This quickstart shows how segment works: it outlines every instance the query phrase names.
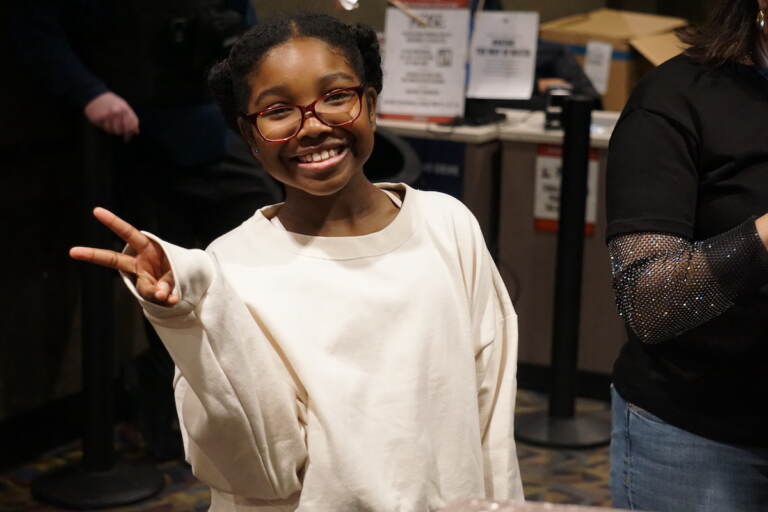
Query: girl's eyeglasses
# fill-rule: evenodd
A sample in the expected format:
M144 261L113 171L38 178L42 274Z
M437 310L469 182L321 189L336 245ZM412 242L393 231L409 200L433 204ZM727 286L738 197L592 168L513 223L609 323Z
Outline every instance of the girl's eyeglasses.
M317 119L324 124L331 127L336 127L348 125L356 121L360 114L364 87L360 86L336 89L320 97L307 106L291 105L278 105L259 112L243 115L252 125L263 139L270 142L283 142L289 140L297 135L303 126L307 112L312 112Z

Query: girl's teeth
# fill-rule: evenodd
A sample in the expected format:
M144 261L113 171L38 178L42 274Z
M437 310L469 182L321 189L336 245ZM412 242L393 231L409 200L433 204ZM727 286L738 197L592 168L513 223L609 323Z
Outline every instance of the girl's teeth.
M310 163L323 161L336 156L340 153L340 150L333 148L329 150L324 150L321 152L311 154L300 157L299 160L304 163Z

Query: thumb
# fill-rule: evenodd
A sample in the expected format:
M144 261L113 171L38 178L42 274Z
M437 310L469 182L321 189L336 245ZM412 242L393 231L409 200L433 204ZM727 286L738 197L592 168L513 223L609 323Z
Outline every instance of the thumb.
M144 270L142 270L136 273L135 284L136 289L141 297L146 300L153 302L157 302L155 296L158 285L158 280L151 274Z
M170 305L176 305L179 301L179 295L173 291L175 285L172 272L170 269L158 280L157 289L155 293L155 298L158 300L163 301Z

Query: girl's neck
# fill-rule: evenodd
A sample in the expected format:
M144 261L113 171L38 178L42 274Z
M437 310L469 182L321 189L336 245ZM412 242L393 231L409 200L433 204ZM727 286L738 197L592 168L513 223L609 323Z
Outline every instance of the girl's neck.
M393 220L399 210L385 194L360 173L359 178L351 180L341 191L329 196L315 196L296 189L286 189L286 200L277 215L286 230L291 232L315 236L357 236L369 234L381 230Z

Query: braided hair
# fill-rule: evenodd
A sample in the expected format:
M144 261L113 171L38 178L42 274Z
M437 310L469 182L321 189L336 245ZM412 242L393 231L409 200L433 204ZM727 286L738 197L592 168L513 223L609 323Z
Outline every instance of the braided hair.
M351 66L362 80L364 86L374 88L378 94L382 88L381 58L376 34L370 27L363 25L348 25L329 15L313 13L302 13L281 17L263 22L244 33L231 49L229 57L213 66L208 77L208 84L215 102L219 105L229 126L238 132L237 120L245 112L250 93L247 77L259 64L269 50L295 37L311 37L322 41L341 52Z

